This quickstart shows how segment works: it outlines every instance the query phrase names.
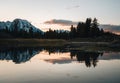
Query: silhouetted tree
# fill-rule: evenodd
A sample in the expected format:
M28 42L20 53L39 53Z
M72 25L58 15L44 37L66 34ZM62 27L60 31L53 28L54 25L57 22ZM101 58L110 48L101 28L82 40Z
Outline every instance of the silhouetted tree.
M86 37L86 30L85 23L81 22L79 22L77 26L77 28L76 33L77 31L76 35L77 33L76 37Z
M86 21L85 26L86 24L85 29L85 36L88 37L89 37L90 33L91 24L92 20L91 18L87 18Z
M98 27L98 23L96 18L95 17L91 25L90 33L91 37L95 37L99 36L100 32L100 31Z
M70 30L71 28L70 36L71 38L75 38L76 37L76 33L77 33L75 26L74 28L72 24L71 26Z

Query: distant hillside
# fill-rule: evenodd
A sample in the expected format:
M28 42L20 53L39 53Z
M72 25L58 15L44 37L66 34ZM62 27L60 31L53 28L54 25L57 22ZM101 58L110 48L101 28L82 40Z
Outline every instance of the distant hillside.
M44 33L43 31L32 25L29 21L21 19L16 19L12 22L8 21L6 22L0 22L0 38L9 38L13 37L13 38L15 37L20 38L18 37L23 38L25 37L26 38L33 37L37 37Z
M18 31L22 30L25 31L30 32L30 30L33 30L33 32L43 32L41 30L34 26L29 22L26 20L19 19L15 19L12 23L11 21L11 24L9 28L10 29L12 30L17 29Z
M104 24L100 24L102 25L98 26L106 31L112 32L116 34L120 35L120 25L116 25Z

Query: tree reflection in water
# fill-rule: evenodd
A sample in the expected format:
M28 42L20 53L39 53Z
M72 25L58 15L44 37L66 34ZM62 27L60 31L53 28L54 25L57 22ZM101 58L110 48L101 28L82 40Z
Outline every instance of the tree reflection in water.
M91 67L92 64L94 67L96 66L98 61L98 57L103 55L103 53L95 52L78 51L74 50L67 50L63 48L12 48L8 49L0 50L0 60L11 60L15 63L18 64L23 63L28 61L34 56L44 50L46 50L47 53L48 51L50 56L51 53L57 53L55 52L62 53L70 52L71 61L74 57L75 57L77 61L81 63L84 62L85 62L86 67Z
M71 53L70 57L71 55L71 59L73 59L73 57L76 57L77 61L81 62L85 62L85 63L87 67L91 67L92 64L94 67L96 66L98 61L98 57L101 55L102 57L103 53L95 52L91 52L77 51L71 51L70 55Z

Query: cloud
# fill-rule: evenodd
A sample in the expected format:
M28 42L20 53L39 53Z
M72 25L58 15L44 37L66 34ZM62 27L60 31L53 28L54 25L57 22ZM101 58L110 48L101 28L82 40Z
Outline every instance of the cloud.
M77 25L78 23L79 22L74 22L69 20L57 19L53 19L49 21L46 21L43 23L48 24L56 24L64 26Z
M105 31L109 31L115 33L120 34L120 25L112 25L108 24L104 25L102 23L99 27L104 29Z
M68 7L65 9L73 9L80 8L80 6L79 5L75 5L75 6Z

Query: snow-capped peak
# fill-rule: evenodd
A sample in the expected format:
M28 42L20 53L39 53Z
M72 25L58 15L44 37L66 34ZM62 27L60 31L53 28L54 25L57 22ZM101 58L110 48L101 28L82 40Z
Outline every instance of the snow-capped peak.
M32 28L33 32L39 32L37 31L42 32L42 31L37 28L31 24L31 23L26 20L20 19L15 19L11 24L10 28L13 30L13 29L17 29L18 31L23 30L29 32Z
M32 25L29 21L21 19L17 19L19 18L16 19L12 21L14 22L6 21L8 22L1 21L0 24L0 29L7 29L11 31L15 30L20 31L20 30L28 32L31 30L34 32L39 32L43 33L43 31L42 31L36 27Z
M11 26L11 22L10 21L4 22L5 21L0 21L0 29L5 29L10 27Z

